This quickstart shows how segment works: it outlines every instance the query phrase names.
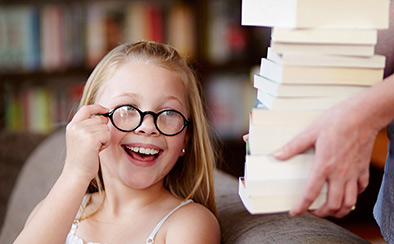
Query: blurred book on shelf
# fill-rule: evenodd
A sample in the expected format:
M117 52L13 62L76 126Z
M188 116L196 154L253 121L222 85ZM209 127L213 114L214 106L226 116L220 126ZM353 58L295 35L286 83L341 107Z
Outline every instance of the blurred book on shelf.
M307 181L308 176L313 166L314 151L311 149L297 156L285 161L276 160L271 153L283 146L313 123L322 113L346 99L382 81L386 57L374 54L377 37L377 30L388 27L389 0L367 0L362 2L351 0L295 0L285 2L281 0L242 0L242 24L266 27L272 27L270 46L267 50L267 57L261 58L260 70L254 76L254 86L257 90L258 103L250 114L248 147L245 163L244 177L240 178L239 193L246 208L252 214L289 211L300 197ZM314 204L309 208L314 209L320 207L326 200L326 189L323 188ZM270 189L276 189L275 193Z
M209 112L208 116L216 133L222 138L227 139L236 139L241 140L242 135L248 130L248 114L250 110L256 102L256 98L255 91L252 86L251 86L247 75L235 75L231 73L220 73L210 77L205 88L205 92L207 100L207 108Z
M11 86L6 87L5 108L5 130L14 132L27 131L35 133L44 134L49 132L59 127L64 126L69 122L72 117L72 113L76 111L82 93L83 87L83 83L75 83L66 87L36 86L28 86L16 89Z

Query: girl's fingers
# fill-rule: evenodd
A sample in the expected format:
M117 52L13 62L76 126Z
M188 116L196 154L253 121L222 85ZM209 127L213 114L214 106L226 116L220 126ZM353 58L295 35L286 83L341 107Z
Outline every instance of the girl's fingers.
M94 116L107 113L109 110L106 108L102 106L97 104L92 104L94 105L88 105L81 107L72 120L72 121L76 122L85 120ZM100 116L98 117L102 117L104 116Z

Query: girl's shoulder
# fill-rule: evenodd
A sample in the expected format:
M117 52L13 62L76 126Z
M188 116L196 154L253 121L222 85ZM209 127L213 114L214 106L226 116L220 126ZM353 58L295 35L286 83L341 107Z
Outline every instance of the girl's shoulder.
M185 205L174 212L168 220L166 228L167 235L166 240L167 243L208 243L206 244L215 243L220 243L220 229L219 224L215 216L209 209L202 205L198 203L191 202L191 203Z

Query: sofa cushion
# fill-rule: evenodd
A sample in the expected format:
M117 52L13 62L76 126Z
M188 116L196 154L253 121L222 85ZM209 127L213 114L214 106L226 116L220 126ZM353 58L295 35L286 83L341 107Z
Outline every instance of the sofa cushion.
M23 166L19 174L9 199L5 218L0 236L0 243L12 243L13 241L22 229L27 218L37 203L45 197L58 177L62 169L65 155L64 130L60 130L45 139L30 155Z

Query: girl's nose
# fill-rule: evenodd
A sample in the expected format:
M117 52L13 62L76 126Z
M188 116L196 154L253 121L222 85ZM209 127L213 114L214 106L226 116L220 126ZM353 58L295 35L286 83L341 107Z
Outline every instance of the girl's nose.
M141 134L152 135L156 135L160 134L155 125L154 118L151 114L146 114L148 115L145 115L140 125L135 131L136 133Z

